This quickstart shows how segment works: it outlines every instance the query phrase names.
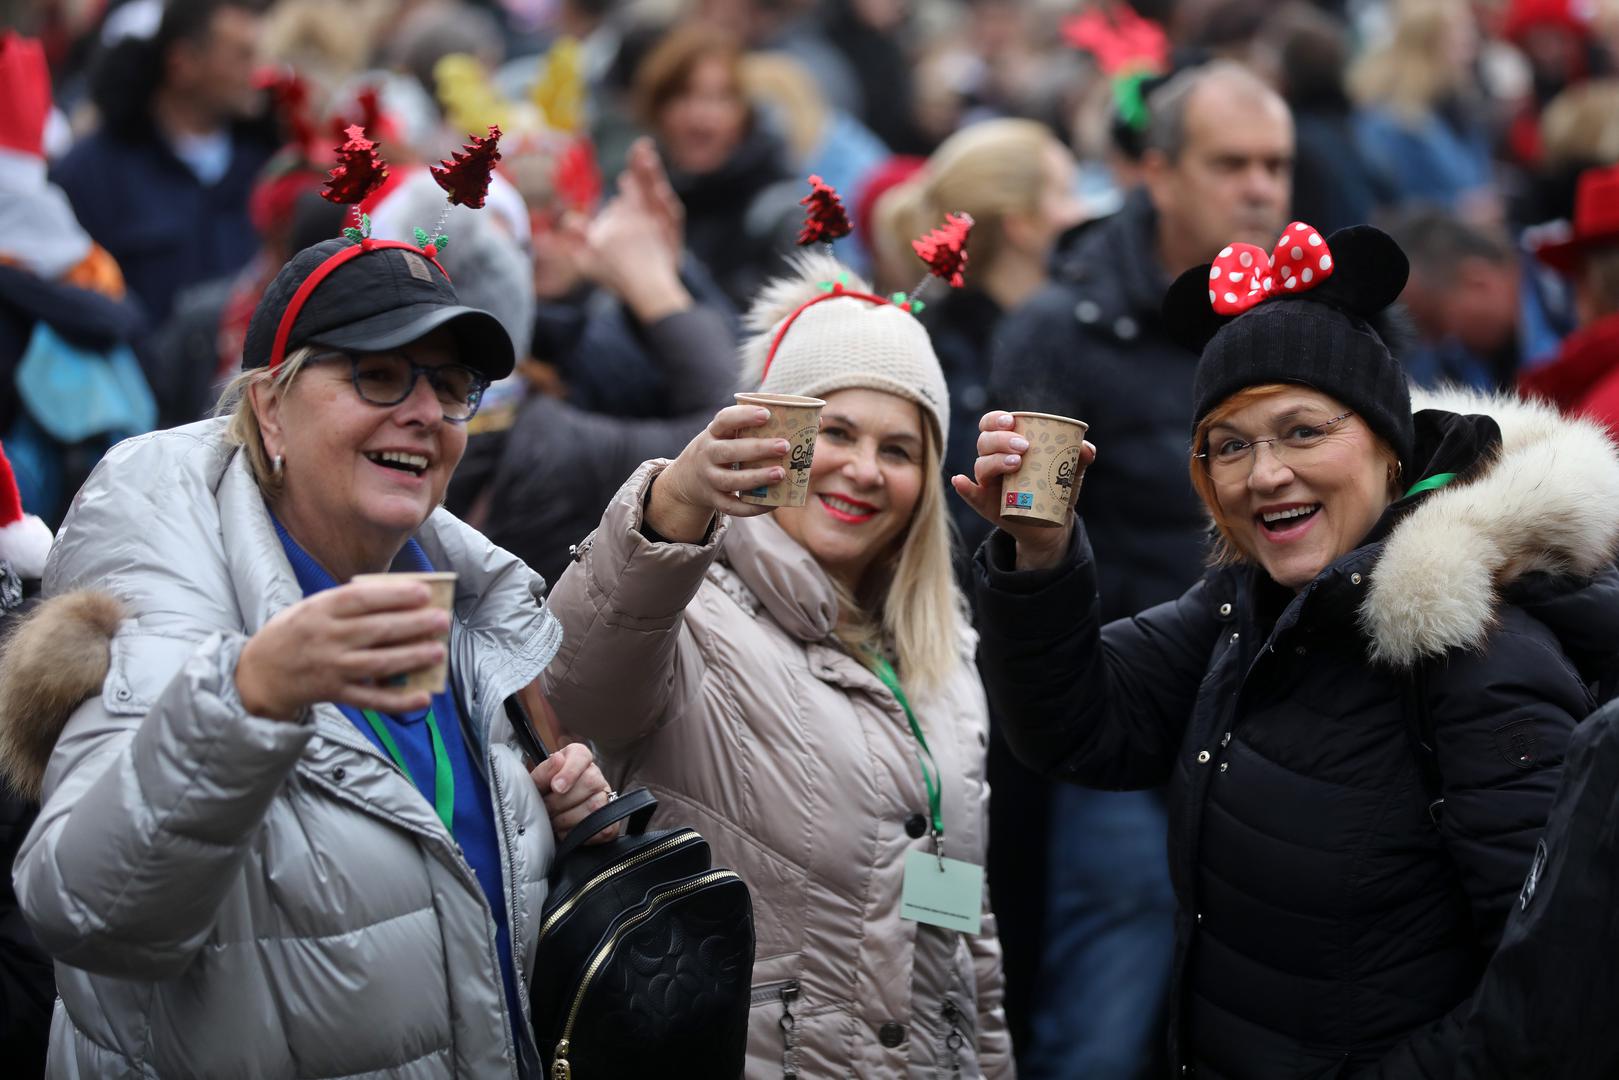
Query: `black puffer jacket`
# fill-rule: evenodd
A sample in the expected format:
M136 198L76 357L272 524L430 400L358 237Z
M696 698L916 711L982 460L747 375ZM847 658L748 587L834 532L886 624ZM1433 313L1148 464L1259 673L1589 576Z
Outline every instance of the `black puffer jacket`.
M1159 309L1170 279L1157 262L1157 214L1143 190L1136 190L1117 214L1071 235L1055 262L1052 283L999 324L987 399L997 408L1057 413L1089 422L1092 439L1108 448L1086 476L1086 522L1098 559L1104 619L1121 617L1176 597L1197 579L1206 553L1207 521L1186 478L1188 419L1193 413L1193 377L1198 357L1168 338Z
M1013 572L1009 538L997 531L979 556L980 669L1016 752L1054 776L1106 789L1170 785L1171 869L1180 908L1173 1053L1202 1080L1448 1076L1469 997L1500 934L1550 806L1570 731L1595 706L1594 684L1611 674L1619 639L1619 579L1610 562L1619 538L1619 454L1594 427L1572 423L1539 406L1472 400L1463 411L1491 410L1497 421L1434 410L1417 414L1423 476L1456 470L1457 482L1397 503L1359 547L1334 562L1295 597L1250 568L1216 569L1178 599L1103 627L1094 564L1082 529L1067 564L1049 571ZM1608 644L1580 650L1581 671L1563 641Z

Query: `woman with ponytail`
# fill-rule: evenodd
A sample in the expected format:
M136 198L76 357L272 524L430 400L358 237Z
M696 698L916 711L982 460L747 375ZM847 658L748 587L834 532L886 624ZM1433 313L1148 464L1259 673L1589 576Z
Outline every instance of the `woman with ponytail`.
M551 595L566 641L545 684L561 720L574 732L596 740L616 785L644 784L658 796L663 823L695 826L753 890L757 942L747 1075L1008 1077L1013 1071L1001 1000L1000 950L982 884L988 791L983 778L987 708L973 661L975 643L952 574L939 454L951 424L944 378L923 325L827 255L801 255L791 276L766 286L749 312L744 358L751 387L824 399L805 506L774 508L742 502L735 494L783 477L788 442L752 437L769 413L758 404L727 406L674 461L648 461L624 486Z

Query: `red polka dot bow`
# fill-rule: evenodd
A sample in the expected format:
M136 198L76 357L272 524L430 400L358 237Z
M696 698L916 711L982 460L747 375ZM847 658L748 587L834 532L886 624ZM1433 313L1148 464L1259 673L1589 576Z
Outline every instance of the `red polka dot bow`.
M1333 258L1323 238L1316 229L1302 222L1293 222L1284 231L1273 252L1268 256L1257 246L1239 241L1223 249L1210 268L1209 299L1215 311L1222 315L1240 315L1265 299L1311 289L1330 277L1333 271Z

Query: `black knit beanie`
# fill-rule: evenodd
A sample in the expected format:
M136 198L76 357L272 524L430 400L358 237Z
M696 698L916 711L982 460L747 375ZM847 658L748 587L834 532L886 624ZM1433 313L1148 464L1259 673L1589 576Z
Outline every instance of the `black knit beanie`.
M1335 263L1334 273L1312 289L1267 297L1237 316L1216 314L1209 300L1210 264L1197 267L1178 277L1165 299L1164 313L1171 335L1201 355L1195 374L1193 429L1217 406L1244 388L1272 383L1299 384L1332 396L1351 409L1392 448L1408 471L1415 438L1408 379L1387 345L1367 321L1398 298L1408 275L1408 261L1391 238L1371 226L1357 226L1334 233L1326 242Z

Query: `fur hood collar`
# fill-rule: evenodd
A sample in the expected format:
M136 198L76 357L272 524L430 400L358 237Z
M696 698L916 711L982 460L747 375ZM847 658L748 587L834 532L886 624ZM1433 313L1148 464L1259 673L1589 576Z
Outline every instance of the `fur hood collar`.
M1619 547L1619 452L1603 428L1590 421L1565 417L1546 404L1453 389L1413 393L1413 408L1486 415L1497 422L1503 439L1498 456L1478 477L1431 492L1391 530L1359 614L1376 661L1405 668L1454 648L1480 647L1490 630L1504 590L1533 572L1591 578L1612 564Z

